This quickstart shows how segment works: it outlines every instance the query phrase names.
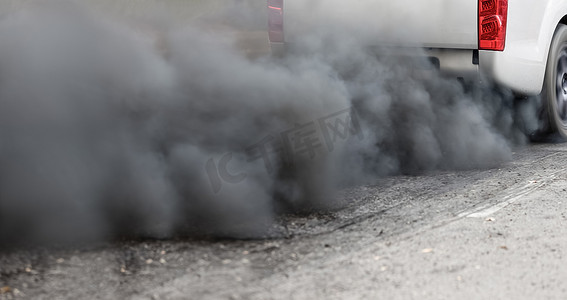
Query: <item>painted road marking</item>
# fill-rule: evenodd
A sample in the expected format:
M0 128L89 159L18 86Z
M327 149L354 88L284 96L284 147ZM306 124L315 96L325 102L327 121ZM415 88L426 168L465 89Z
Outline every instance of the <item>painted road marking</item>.
M457 216L460 218L466 217L469 218L486 218L491 215L499 211L516 202L524 197L529 194L542 187L555 179L557 174L565 172L565 170L560 170L546 177L546 179L536 180L531 181L527 184L511 194L508 195L503 198L504 201L491 205L486 205L479 208L461 213Z

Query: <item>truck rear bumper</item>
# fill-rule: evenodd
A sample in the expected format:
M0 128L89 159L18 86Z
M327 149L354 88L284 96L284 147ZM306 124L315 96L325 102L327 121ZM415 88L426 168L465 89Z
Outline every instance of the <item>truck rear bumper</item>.
M467 82L474 82L493 83L510 89L516 93L524 95L538 95L541 91L545 69L545 64L539 62L518 58L505 52L493 51L481 51L470 49L420 48L388 47L373 47L372 52L379 57L397 56L406 57L423 57L424 61L428 60L433 63L427 66L431 69L437 69L443 76L458 78ZM272 53L279 56L285 55L290 45L283 43L271 43Z
M427 48L418 49L414 48L382 47L373 47L371 51L378 57L389 57L393 56L400 57L422 57L424 62L430 61L429 69L436 69L444 76L459 78L468 81L476 82L480 81L479 62L478 50L462 49L449 49ZM288 50L288 45L284 43L271 43L271 48L273 55L280 57L285 55Z
M460 49L425 49L424 51L427 57L435 61L435 60L439 62L438 69L442 74L447 76L465 79L467 81L472 81L476 82L480 81L478 57L478 51L474 50Z

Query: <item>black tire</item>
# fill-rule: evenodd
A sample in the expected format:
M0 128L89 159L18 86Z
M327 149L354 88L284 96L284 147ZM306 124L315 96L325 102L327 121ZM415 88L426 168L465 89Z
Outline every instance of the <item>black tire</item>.
M542 95L542 107L541 116L543 128L539 129L544 133L558 135L562 140L567 140L567 26L561 24L556 29L550 49L548 58Z

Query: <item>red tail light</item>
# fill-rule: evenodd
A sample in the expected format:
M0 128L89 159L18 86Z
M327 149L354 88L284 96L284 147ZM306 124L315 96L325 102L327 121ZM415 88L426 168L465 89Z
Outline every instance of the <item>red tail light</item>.
M269 29L269 37L271 42L284 42L283 11L283 0L268 0L268 10L269 16L268 20L269 26L268 31Z
M507 22L508 6L508 0L479 0L479 6L478 10L479 14L479 50L488 50L503 51L505 47Z

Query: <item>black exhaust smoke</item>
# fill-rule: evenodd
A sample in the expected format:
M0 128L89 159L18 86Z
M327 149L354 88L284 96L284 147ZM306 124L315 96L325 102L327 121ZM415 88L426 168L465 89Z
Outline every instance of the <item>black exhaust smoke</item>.
M70 2L42 2L5 12L0 20L0 205L0 239L26 241L68 241L102 239L126 236L167 238L176 235L207 235L243 238L266 236L277 212L309 212L341 207L335 189L345 184L358 184L375 180L378 176L446 169L464 169L494 167L511 158L511 145L522 138L513 126L512 112L506 105L512 97L479 90L466 94L459 82L431 75L420 79L402 59L378 59L355 41L344 42L339 35L325 36L324 43L312 43L286 59L259 58L251 61L234 48L230 35L210 30L210 19L197 25L169 24L149 33L128 23Z

